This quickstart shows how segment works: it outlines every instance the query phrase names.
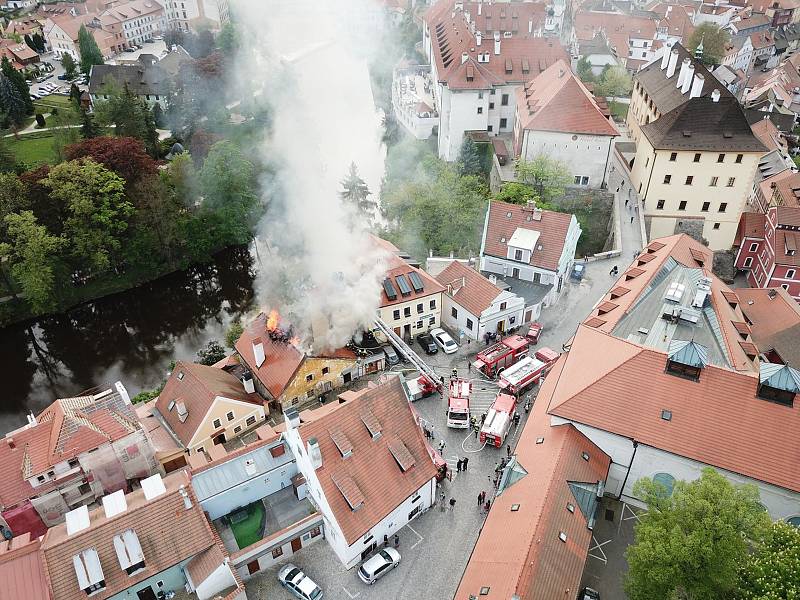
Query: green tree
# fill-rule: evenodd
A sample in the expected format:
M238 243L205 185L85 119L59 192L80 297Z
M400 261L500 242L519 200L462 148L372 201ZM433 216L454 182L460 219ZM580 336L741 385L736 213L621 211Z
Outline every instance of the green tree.
M81 120L81 137L84 139L96 138L99 134L98 129L94 121L94 116L87 111L83 110Z
M66 51L61 58L61 63L65 71L65 75L68 80L72 79L76 76L77 70L77 65L74 60L72 56Z
M632 79L629 73L621 67L614 66L604 70L603 74L600 80L597 84L597 94L601 96L618 97L626 97L631 93L632 87Z
M52 198L63 205L66 213L64 222L63 237L67 240L75 266L97 273L106 271L113 265L121 247L121 237L128 227L128 221L135 210L124 194L124 179L89 158L62 163L52 168L43 183L49 190Z
M531 185L536 190L537 196L544 202L549 204L557 197L563 195L565 187L573 181L571 174L565 164L544 154L539 154L531 162L520 158L516 160L515 171L518 181Z
M158 156L158 136L152 114L146 103L138 98L130 89L127 82L121 90L108 85L102 92L110 98L99 103L95 110L98 121L102 124L115 126L115 135L122 137L133 137L143 141L148 154L154 157Z
M630 600L672 600L679 598L698 600L712 600L729 596L735 591L739 567L746 562L749 546L762 540L770 521L759 501L758 488L753 485L734 486L724 476L707 467L699 479L690 482L676 481L671 494L660 484L646 477L635 484L633 494L646 502L649 511L641 515L635 530L635 542L625 551L629 567L625 582L625 590Z
M531 185L517 182L509 182L502 185L501 191L494 195L495 200L524 205L531 201L535 202L541 207L541 202L536 191Z
M9 79L25 106L24 113L28 115L33 114L34 110L33 103L30 96L30 90L27 82L24 76L21 72L14 68L8 58L4 56L0 62L0 69L3 75Z
M7 226L5 220L6 216L26 210L30 209L30 204L27 193L27 187L19 178L15 173L0 173L0 241L7 241Z
M593 82L595 81L595 77L592 71L592 66L587 56L582 56L578 62L576 67L578 76L584 83Z
M92 66L103 64L104 62L102 54L94 38L84 25L81 25L78 34L78 42L80 57L80 61L81 71L88 77L90 73Z
M226 333L225 340L227 347L233 349L236 343L243 333L244 328L240 320L237 319L231 323Z
M15 134L24 121L26 114L26 110L25 103L12 83L4 74L0 74L0 105L5 115L8 119L13 129Z
M56 274L54 265L59 262L58 257L64 243L61 239L48 233L46 227L38 224L33 213L26 210L19 213L7 215L4 220L8 231L9 243L0 243L0 257L7 256L11 262L11 274L20 287L32 310L40 312L54 308L56 297Z
M357 210L358 212L363 213L371 220L377 207L377 203L369 198L371 192L365 181L359 176L357 168L353 161L349 168L348 175L341 181L342 189L339 193L341 198Z
M712 23L703 23L695 28L688 41L687 49L694 54L702 41L702 52L701 61L707 65L719 65L725 54L725 50L730 40L730 36L727 31Z
M15 172L17 169L17 161L15 155L8 146L4 138L0 137L0 172Z
M460 171L462 175L482 175L482 168L481 159L477 144L468 136L465 135L462 142L459 152L458 163L460 167Z
M239 34L235 27L232 23L228 22L222 28L216 38L217 46L222 53L228 56L235 54L239 47Z
M217 340L212 340L208 342L207 346L196 353L198 359L201 364L210 366L224 359L227 355L223 346Z
M80 140L80 129L71 126L71 122L65 114L57 112L55 108L51 111L50 123L52 138L52 144L53 152L58 162L66 161L66 148Z
M45 42L44 37L38 32L33 34L32 39L34 44L34 48L37 52L41 54L46 51Z
M800 529L782 521L777 521L772 524L765 537L764 541L750 556L741 569L738 597L744 600L797 600L800 596Z

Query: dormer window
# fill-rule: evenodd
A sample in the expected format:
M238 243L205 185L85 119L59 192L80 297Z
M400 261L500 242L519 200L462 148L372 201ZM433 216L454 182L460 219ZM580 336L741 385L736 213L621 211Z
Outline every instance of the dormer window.
M97 551L92 547L72 556L73 564L80 589L90 597L104 590L106 585L99 557Z
M691 380L698 381L702 370L707 364L707 348L692 341L673 340L670 344L665 371L673 375Z
M800 372L788 365L764 362L759 367L759 383L757 394L759 398L786 406L792 407L795 397L800 390Z

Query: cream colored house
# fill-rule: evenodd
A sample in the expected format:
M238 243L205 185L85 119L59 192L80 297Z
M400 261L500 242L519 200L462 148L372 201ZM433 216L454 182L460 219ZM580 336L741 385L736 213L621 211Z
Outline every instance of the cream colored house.
M728 249L733 243L741 213L745 210L758 161L767 150L753 133L738 101L702 65L677 44L661 58L636 75L632 101L628 116L630 130L637 143L636 155L631 166L631 181L641 200L649 239L685 232L703 237L713 251Z
M232 366L242 374L238 377L229 371L231 367L220 368L184 362L178 362L156 402L156 409L173 434L189 453L209 452L212 446L233 439L263 423L265 419L264 401L254 390L252 376L238 365Z

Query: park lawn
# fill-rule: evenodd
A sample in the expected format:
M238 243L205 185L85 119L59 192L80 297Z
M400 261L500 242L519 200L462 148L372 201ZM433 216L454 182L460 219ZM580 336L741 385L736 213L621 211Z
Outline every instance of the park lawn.
M609 107L614 118L619 121L624 121L626 120L629 104L616 102L611 102Z
M18 161L34 167L44 164L54 164L57 159L53 146L53 135L47 135L48 131L37 134L20 135L18 139L14 139L13 137L5 138L9 149L15 154Z
M262 501L256 501L245 508L248 512L247 518L237 523L231 523L230 526L239 548L243 549L253 544L261 539L261 533L265 517L265 509Z
M51 108L55 107L59 109L74 109L74 104L69 96L65 96L57 94L51 94L43 98L34 101L34 105L35 111L40 113L49 112Z

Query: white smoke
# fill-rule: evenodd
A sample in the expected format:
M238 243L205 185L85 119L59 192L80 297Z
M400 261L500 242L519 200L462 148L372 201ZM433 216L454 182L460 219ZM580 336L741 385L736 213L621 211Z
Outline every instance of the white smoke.
M372 326L380 298L381 283L386 269L383 253L375 247L364 229L368 220L342 204L339 194L342 179L353 161L376 198L383 173L384 149L381 142L381 116L374 107L366 62L379 47L380 4L373 0L349 0L342 2L314 0L286 1L238 0L232 4L244 49L239 76L244 94L259 90L272 109L273 132L260 149L269 161L278 161L277 184L266 191L270 206L259 227L258 244L260 262L259 303L266 308L275 308L291 322L303 341L320 351L342 347L358 330Z

